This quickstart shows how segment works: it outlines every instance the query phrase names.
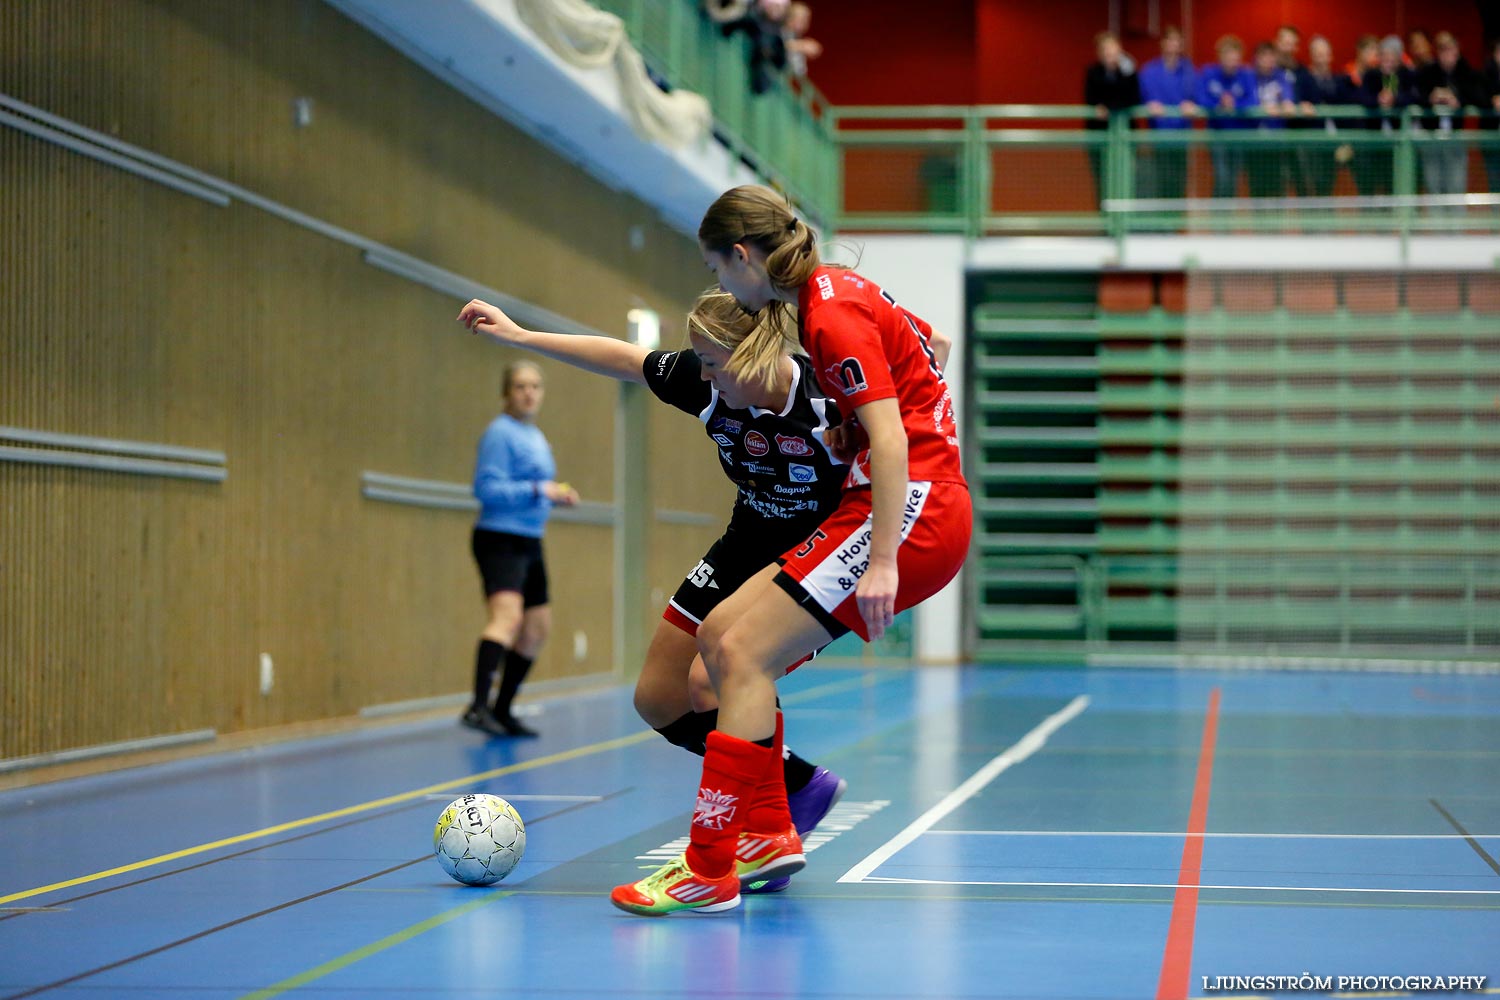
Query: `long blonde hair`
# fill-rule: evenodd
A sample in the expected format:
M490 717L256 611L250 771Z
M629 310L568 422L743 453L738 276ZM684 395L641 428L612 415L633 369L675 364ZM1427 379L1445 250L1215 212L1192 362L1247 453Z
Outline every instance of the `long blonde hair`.
M715 288L708 288L698 296L687 318L688 331L730 352L726 370L769 391L774 388L782 357L799 349L797 339L775 315L753 315L746 312L732 296Z
M766 270L771 285L779 294L800 290L821 264L815 232L794 213L784 198L764 186L744 185L725 192L707 210L698 231L700 245L718 254L728 254L736 244L749 244L766 255ZM770 383L781 355L797 349L797 340L789 306L777 300L762 310L760 324L745 334L737 344L731 364L739 363L740 369Z

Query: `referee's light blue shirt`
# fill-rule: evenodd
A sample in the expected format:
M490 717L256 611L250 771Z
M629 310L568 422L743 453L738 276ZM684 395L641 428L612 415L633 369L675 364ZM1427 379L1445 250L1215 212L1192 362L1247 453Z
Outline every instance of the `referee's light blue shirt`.
M475 527L534 538L541 538L553 503L541 493L541 484L556 477L555 461L545 437L537 427L503 413L489 424L479 444L472 492L482 507Z

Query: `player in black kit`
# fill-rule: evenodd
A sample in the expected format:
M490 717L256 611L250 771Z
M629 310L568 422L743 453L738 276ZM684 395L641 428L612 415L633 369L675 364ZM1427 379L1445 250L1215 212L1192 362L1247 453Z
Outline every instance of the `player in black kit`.
M696 628L714 607L781 554L806 539L838 505L847 467L836 455L838 409L822 395L806 357L795 352L795 341L782 341L778 363L755 367L775 370L768 382L746 381L723 342L744 343L743 328L758 322L718 289L701 294L688 318L689 351L653 351L612 338L538 332L521 328L495 306L474 299L457 317L471 330L592 372L646 385L661 400L697 417L716 447L723 470L739 489L729 525L674 593L652 638L635 692L635 705L642 718L671 742L700 755L717 722L717 701L697 653ZM788 751L784 759L789 805L800 836L814 828L842 795L846 783L825 768L817 767ZM783 878L747 885L744 891L779 891L790 881Z

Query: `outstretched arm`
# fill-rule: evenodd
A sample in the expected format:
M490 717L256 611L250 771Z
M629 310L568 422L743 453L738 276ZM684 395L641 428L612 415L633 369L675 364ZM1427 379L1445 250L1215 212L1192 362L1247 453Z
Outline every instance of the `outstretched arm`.
M518 325L496 306L476 299L464 306L457 318L471 332L484 334L505 343L566 363L583 370L625 381L644 383L643 366L649 352L645 348L607 337L553 333L527 330Z

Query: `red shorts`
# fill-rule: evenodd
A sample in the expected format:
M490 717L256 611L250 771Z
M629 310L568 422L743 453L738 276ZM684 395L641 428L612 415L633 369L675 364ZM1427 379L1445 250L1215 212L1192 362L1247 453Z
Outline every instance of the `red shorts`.
M805 543L781 557L782 569L775 582L835 636L851 630L869 642L868 629L855 601L855 588L868 567L871 533L871 493L867 488L846 491L838 508ZM973 525L971 498L966 484L949 482L910 482L907 491L897 563L899 581L894 610L898 613L919 603L941 590L957 575L967 556Z

